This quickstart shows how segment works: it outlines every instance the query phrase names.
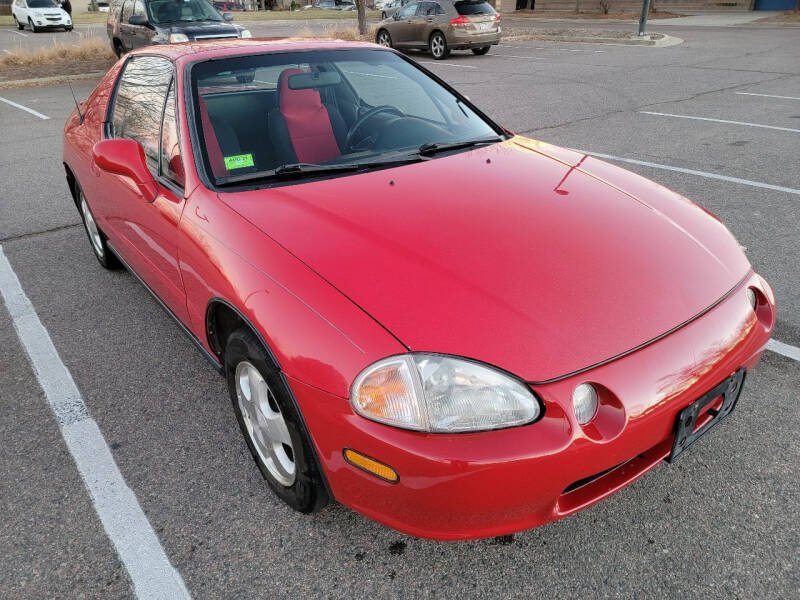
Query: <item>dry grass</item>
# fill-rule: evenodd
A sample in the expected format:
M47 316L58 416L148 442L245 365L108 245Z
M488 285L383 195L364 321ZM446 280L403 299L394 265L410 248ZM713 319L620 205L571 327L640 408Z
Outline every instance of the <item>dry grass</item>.
M295 37L308 38L335 39L350 41L363 41L374 42L375 36L377 25L369 25L366 33L362 35L358 31L357 26L335 26L332 25L323 27L322 31L316 31L306 26L294 34Z
M67 63L105 60L112 62L116 59L107 41L97 37L90 37L77 44L62 44L55 42L51 45L32 50L21 48L13 51L9 54L0 55L0 68L9 67L37 67L59 63Z

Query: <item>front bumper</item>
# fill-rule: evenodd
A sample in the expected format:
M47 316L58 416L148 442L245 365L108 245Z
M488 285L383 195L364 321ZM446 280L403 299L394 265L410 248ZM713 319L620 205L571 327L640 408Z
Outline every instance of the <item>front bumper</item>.
M586 372L557 381L532 386L545 404L544 417L532 425L498 431L462 434L430 434L406 431L372 422L355 414L345 399L335 397L290 378L290 382L305 417L334 498L365 515L407 534L436 539L462 539L504 535L557 520L588 506L624 487L664 460L672 448L677 413L741 368L750 369L756 364L770 336L774 320L774 298L768 284L753 273L719 305L677 331L637 351ZM578 425L572 413L570 397L575 386L588 380L601 390L598 414L586 427ZM348 464L341 454L347 446L394 468L401 478L397 484L389 484ZM761 290L759 310L752 311L744 289L750 286ZM702 441L690 451L702 451Z
M69 28L73 26L71 22L61 21L56 22L54 21L44 21L40 24L33 21L37 28L44 29L56 29Z

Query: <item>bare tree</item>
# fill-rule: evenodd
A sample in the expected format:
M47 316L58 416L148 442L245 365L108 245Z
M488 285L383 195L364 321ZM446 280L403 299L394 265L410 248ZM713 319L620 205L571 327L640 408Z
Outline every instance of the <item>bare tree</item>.
M358 28L360 34L363 35L367 33L366 14L366 0L355 0L357 10Z

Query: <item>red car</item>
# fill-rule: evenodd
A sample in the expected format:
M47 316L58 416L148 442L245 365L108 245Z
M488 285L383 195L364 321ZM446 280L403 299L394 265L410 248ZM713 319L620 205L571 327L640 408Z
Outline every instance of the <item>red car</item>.
M733 410L747 372L757 363L774 326L774 296L723 224L704 209L657 184L591 157L512 134L492 121L445 83L396 51L363 43L233 40L152 47L131 53L114 66L65 126L63 156L67 180L97 258L107 269L123 265L139 278L227 380L233 408L253 456L274 493L298 511L311 512L334 499L399 531L440 540L504 535L559 519L616 492L665 460L670 462Z

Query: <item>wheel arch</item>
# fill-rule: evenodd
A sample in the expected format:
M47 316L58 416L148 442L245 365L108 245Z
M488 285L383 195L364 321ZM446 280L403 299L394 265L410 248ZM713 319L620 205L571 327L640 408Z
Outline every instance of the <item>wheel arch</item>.
M253 332L269 356L275 368L281 371L281 367L270 346L256 326L237 308L229 301L220 297L213 297L207 303L205 315L205 333L207 344L219 361L224 364L224 351L227 340L231 333L237 329L244 326Z
M68 186L74 203L77 209L81 209L78 205L78 185L77 179L74 173L70 167L66 162L63 162Z
M311 441L311 459L322 480L324 495L317 497L317 505L309 512L317 512L335 498L319 457L319 451L314 436L309 427L287 378L265 338L246 316L230 302L220 297L213 297L207 303L205 319L205 324L207 343L222 364L224 373L224 355L225 343L232 332L244 326L254 334L278 372L283 389L294 406L302 424Z

